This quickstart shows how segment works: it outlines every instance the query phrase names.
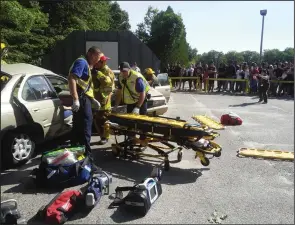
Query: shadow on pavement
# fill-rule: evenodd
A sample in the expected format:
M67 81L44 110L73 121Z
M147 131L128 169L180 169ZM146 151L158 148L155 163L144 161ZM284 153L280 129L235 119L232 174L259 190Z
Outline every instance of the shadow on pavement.
M252 102L250 103L245 103L233 105L229 105L229 107L246 107L247 106L261 104L258 102Z
M143 159L133 161L129 158L125 159L119 159L114 157L112 152L107 150L110 148L103 149L93 149L93 155L95 159L96 164L100 167L105 171L111 174L115 178L126 180L132 182L140 182L144 178L150 175L153 167L161 164L161 161L151 160L146 161ZM173 185L180 184L193 183L202 175L202 171L210 170L209 168L189 169L185 169L173 167L173 162L171 162L169 171L163 171L163 176L161 182L162 184Z

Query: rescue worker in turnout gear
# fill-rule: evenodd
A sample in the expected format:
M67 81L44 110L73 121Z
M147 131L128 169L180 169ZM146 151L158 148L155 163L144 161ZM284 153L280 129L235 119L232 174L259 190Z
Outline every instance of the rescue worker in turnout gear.
M91 141L92 127L93 118L92 111L92 104L95 109L100 109L100 103L94 98L93 89L93 85L92 81L91 70L96 63L100 60L101 52L99 48L93 46L87 51L86 57L82 56L75 60L71 67L69 71L68 82L71 95L73 98L73 103L72 107L73 115L73 125L71 139L71 145L85 145L86 153L92 160L91 154L90 139Z
M8 49L5 44L1 42L1 54L0 52L1 56L1 64L7 64L5 60L4 62L4 58L5 56L6 58Z
M107 115L111 110L111 99L112 93L114 89L114 81L115 77L113 71L106 65L106 61L110 59L102 54L99 62L95 64L92 73L92 77L94 88L94 96L96 100L100 102L101 107L98 111L94 112L94 124L98 133L99 133L101 139L98 143L99 145L103 145L107 143L109 139L110 135L108 127L104 126L107 119Z
M115 103L114 112L122 100L122 102L127 105L127 113L131 113L135 114L146 115L147 113L147 101L150 97L149 91L150 89L150 85L146 80L143 75L131 69L130 65L126 62L122 62L119 67L120 71L118 86ZM139 139L143 140L146 138L142 135Z
M157 77L155 76L155 72L150 68L146 68L148 69L145 69L144 75L147 81L152 88L155 85L159 85L159 83Z

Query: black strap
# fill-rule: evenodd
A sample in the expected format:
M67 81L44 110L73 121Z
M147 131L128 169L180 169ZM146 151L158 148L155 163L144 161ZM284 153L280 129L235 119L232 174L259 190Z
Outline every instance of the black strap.
M130 95L135 102L136 100L133 95L133 94L130 90L127 84L127 80L125 79L124 85L124 89L126 87Z
M127 191L132 191L137 189L137 187L135 186L126 186L122 187L118 187L115 189L115 193L116 192L122 191L120 192Z

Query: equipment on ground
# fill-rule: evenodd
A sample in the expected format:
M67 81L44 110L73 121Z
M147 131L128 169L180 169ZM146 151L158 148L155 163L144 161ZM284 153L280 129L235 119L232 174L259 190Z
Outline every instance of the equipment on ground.
M277 150L267 150L263 149L247 148L240 148L237 152L237 156L240 157L252 157L259 158L272 159L287 160L294 161L294 152L283 151Z
M41 207L38 212L37 215L40 219L45 220L46 223L51 224L63 224L81 208L83 200L83 196L81 192L76 190L67 190L65 191L57 194L48 204Z
M79 185L88 182L91 177L94 173L99 172L100 168L99 168L94 165L89 157L84 155L85 150L85 146L67 146L56 149L42 153L40 166L32 171L35 176L36 180L36 184L40 187L66 187Z
M169 170L170 167L169 154L175 151L178 151L177 159L181 162L182 158L183 148L195 150L196 154L196 158L199 157L202 165L207 166L209 165L209 160L206 155L212 155L218 158L221 154L221 147L217 144L211 141L215 136L217 134L206 130L201 126L197 124L191 124L183 120L164 117L152 117L143 115L125 114L120 114L112 113L108 115L109 120L106 124L115 136L116 144L112 144L112 150L115 156L124 157L125 159L128 155L138 159L144 156L148 157L163 158L165 170ZM149 154L144 153L141 151L143 147L149 147L158 153L157 155ZM118 144L117 137L119 135L124 135L124 141L119 143ZM158 142L166 146L158 146L151 144L154 142ZM137 139L135 135L145 136L145 138ZM169 142L175 142L178 146L173 145Z
M10 199L6 200L2 200L1 203L1 212L0 223L3 224L24 224L25 222L25 220L21 218L21 215L18 209L17 201L14 199Z
M110 206L117 206L124 205L127 211L134 213L140 216L145 216L152 206L162 193L162 188L160 183L162 172L159 168L155 167L152 172L150 177L145 179L140 183L133 186L127 187L117 187L115 191L116 191L116 196L114 202ZM123 191L129 191L126 197L123 198Z
M230 113L222 115L221 118L221 124L226 125L231 125L233 126L238 125L242 125L243 121L242 120L237 114L230 112Z
M87 188L84 194L85 196L85 203L87 207L95 207L99 201L103 194L109 195L109 187L112 182L112 176L103 171L102 172L102 173L94 175L90 180L88 184Z
M202 124L203 125L215 130L223 130L225 127L220 123L205 115L198 115L191 117L196 121Z

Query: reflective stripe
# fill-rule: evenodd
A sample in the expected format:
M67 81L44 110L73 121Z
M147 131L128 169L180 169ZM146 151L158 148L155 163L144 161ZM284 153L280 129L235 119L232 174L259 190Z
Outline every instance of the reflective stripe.
M88 87L88 91L85 92L86 95L91 98L94 98L93 90L93 86L91 72L89 65L85 57L84 56L80 56L79 58L75 60L73 64L71 65L69 73L70 73L72 69L75 62L80 59L86 60L88 67L88 79L89 80L85 81L80 78L78 78L76 79L77 85L83 90L81 91L85 91ZM88 85L90 85L89 89L88 86Z
M98 74L94 76L93 75L93 79L96 79L94 83L97 85L94 90L95 90L96 94L95 97L99 99L97 99L101 104L101 106L100 110L107 110L111 109L111 101L109 98L110 94L113 92L114 88L114 78L115 78L114 74L110 68L106 65L96 73Z
M139 99L140 93L137 92L135 87L137 78L142 78L145 85L145 93L146 93L150 90L150 86L143 75L131 69L130 71L130 75L126 80L126 85L122 83L123 79L123 78L120 74L119 79L119 81L123 89L123 100L125 104L132 104L137 103ZM128 88L126 86L127 84Z

